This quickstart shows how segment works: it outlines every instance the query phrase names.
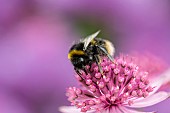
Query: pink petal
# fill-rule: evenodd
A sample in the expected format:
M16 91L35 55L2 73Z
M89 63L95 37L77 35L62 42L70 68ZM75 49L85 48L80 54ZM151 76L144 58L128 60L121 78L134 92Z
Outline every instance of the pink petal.
M168 83L166 82L170 82L170 69L167 70L163 72L165 73L163 73L157 77L150 80L150 86L154 87L153 91L149 93L149 96L147 97L153 96L151 95L156 94L154 93L158 91L158 90L162 85ZM140 99L136 99L136 101L141 101L146 99L144 98L138 98Z
M161 76L164 78L163 85L168 83L169 81L170 83L170 69L167 69L165 72L160 75Z
M121 113L157 113L155 112L143 112L135 110L130 109L123 107L122 107L119 109L123 112Z
M63 113L81 113L79 108L78 110L76 107L72 106L61 106L60 108L59 106L59 111Z
M61 106L60 108L59 106L59 111L63 113L82 113L81 110L73 106ZM85 113L93 113L95 111L90 110L92 111L88 111Z
M113 107L102 111L96 112L94 113L122 113L122 111L119 111L121 110L117 107Z
M150 83L152 84L149 84L153 87L155 87L154 90L149 94L151 95L155 93L163 84L165 84L170 81L170 69L167 70L163 73L157 77L151 80Z
M131 106L127 106L133 108L138 108L150 106L158 103L168 98L169 96L170 98L170 93L165 92L161 91L162 92L157 92L159 93L154 94L151 96L145 98L141 100L134 100L134 104L132 104Z
M123 112L121 108L123 107L117 107L115 108L115 113L124 113L124 110ZM110 113L114 113L114 112L110 112ZM126 112L125 111L125 113L126 113Z

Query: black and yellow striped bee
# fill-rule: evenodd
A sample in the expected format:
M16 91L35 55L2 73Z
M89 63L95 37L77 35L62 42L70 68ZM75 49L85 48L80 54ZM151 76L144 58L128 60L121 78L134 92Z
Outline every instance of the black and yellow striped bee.
M99 70L102 74L102 71L100 63L101 57L106 56L112 61L113 61L113 59L112 57L115 51L115 50L112 43L109 41L104 39L98 38L96 38L100 31L97 32L89 36L84 39L80 40L81 41L73 45L70 49L68 54L68 58L72 63L76 72L80 75L81 74L81 70L85 71L87 74L87 69L86 71L85 66L89 65L89 66L93 63L94 63L95 61L99 68Z

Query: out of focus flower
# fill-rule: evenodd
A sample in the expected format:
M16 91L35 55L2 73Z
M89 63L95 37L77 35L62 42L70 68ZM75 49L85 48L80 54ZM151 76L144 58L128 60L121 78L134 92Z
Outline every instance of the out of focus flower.
M12 30L5 34L0 39L0 85L0 89L6 89L12 96L10 97L20 103L21 108L27 107L33 111L30 113L56 113L57 107L62 105L66 103L66 97L63 95L65 91L64 89L69 86L66 84L68 83L74 83L72 78L71 80L70 72L74 73L70 63L67 59L68 48L69 48L74 36L70 30L68 26L60 17L56 17L54 22L52 18L41 15L42 16L31 16L19 22ZM10 109L18 113L26 113L24 112L18 112L14 110L20 108L14 107ZM0 101L3 103L8 103L9 99L5 99ZM65 71L64 77L62 70L66 69L70 70L69 72ZM66 77L68 79L66 83L64 81ZM3 109L8 108L7 106ZM2 113L7 113L6 111ZM61 101L60 103L57 101ZM1 105L0 110L1 112Z
M0 91L0 101L1 99L0 104L0 112L3 113L34 113L33 109L31 109L28 105L27 107L27 103L23 103L23 101L21 97L16 97L16 95L14 95L10 90L9 92L8 88L1 88Z
M144 71L145 67L139 66L143 62L136 63L133 57L127 56L122 55L114 59L114 63L107 59L108 58L103 58L101 63L103 74L100 73L97 65L95 64L86 67L89 71L87 75L83 72L80 76L76 75L77 80L82 84L82 88L69 87L67 91L68 100L70 101L72 105L77 107L71 107L65 106L60 108L60 112L69 113L87 112L91 112L114 113L155 113L153 112L143 112L132 109L133 108L141 108L154 105L166 99L170 96L170 93L162 91L157 92L161 85L167 82L167 77L169 80L168 74L170 74L170 70L164 71L163 75L157 76L158 77L153 77L157 70L155 72L149 73L149 72L152 67L148 67L148 71Z

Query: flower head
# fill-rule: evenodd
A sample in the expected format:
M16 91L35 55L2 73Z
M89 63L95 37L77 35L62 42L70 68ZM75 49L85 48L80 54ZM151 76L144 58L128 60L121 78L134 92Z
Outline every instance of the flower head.
M149 80L149 73L144 70L134 62L132 58L128 56L125 56L121 55L121 56L114 59L114 63L107 59L108 58L103 58L101 63L102 71L103 69L103 74L101 74L99 70L97 65L95 63L90 66L86 66L87 71L88 69L88 74L84 73L80 75L76 75L77 80L82 84L82 88L70 87L67 89L67 93L68 99L71 103L71 104L75 106L81 110L81 112L94 111L106 112L106 111L118 113L134 112L136 112L125 107L132 107L136 108L149 106L157 103L169 97L169 94L165 92L161 92L154 94L158 89L163 81L164 80L159 80L161 81L153 85Z

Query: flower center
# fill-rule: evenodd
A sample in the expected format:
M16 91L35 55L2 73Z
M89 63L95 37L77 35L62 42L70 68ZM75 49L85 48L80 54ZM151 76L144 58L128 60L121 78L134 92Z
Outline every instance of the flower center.
M87 110L94 109L98 111L109 108L114 106L125 105L129 105L133 104L133 100L143 97L145 97L144 98L148 96L150 92L152 92L153 88L149 86L149 82L147 78L148 74L147 72L140 70L138 66L132 62L132 60L125 57L119 57L112 62L106 58L103 58L101 65L103 71L102 75L99 70L97 65L95 63L90 66L87 66L86 69L88 73L88 76L84 73L81 74L81 76L77 75L76 74L76 78L80 81L84 88L81 89L73 87L73 88L70 87L67 92L68 100L72 102L72 104L76 106L81 109L82 112L86 112Z

